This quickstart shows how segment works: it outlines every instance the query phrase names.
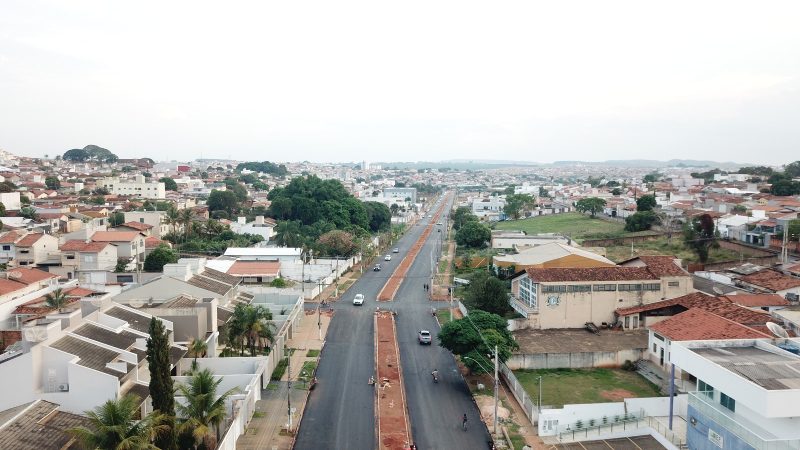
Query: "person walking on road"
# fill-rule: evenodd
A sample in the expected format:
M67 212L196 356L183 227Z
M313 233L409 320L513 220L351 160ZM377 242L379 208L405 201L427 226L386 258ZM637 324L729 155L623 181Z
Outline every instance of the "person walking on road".
M465 432L467 428L467 416L466 412L463 416L462 421L462 427Z

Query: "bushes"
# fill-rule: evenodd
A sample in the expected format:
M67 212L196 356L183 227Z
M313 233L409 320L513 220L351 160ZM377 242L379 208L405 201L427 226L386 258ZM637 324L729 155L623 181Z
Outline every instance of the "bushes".
M288 364L288 357L284 357L286 358L281 359L275 368L271 376L271 381L280 381L286 371Z

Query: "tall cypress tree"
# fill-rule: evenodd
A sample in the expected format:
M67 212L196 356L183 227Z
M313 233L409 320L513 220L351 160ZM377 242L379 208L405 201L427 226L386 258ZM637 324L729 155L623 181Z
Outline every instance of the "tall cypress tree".
M157 437L155 444L161 450L175 450L177 446L175 415L174 389L170 366L169 351L170 345L167 331L161 321L153 317L150 322L149 329L150 338L147 339L147 358L150 374L149 390L154 410L158 410L167 417L167 424L170 428L169 432L164 433Z

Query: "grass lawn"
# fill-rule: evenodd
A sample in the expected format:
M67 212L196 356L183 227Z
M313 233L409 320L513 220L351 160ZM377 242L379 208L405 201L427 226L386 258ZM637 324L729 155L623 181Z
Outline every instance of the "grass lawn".
M697 258L695 253L684 245L682 241L682 236L678 235L674 235L669 245L665 236L655 240L637 243L633 244L634 256L651 255L672 255L685 261L692 262L696 262ZM620 246L610 246L606 247L607 255L608 259L616 262L620 262L631 258L631 245L622 245ZM736 252L732 250L721 248L711 249L708 263L723 261L738 260L740 255Z
M315 357L319 356L320 352L320 350L316 349L309 349L306 356L309 357Z
M450 321L450 310L448 309L439 309L441 310L437 310L437 314L438 322L442 325Z
M579 213L564 213L537 217L513 221L502 221L497 223L495 228L499 230L522 230L528 234L549 233L560 233L580 242L585 239L594 239L613 238L636 235L638 233L629 233L624 231L624 225L620 222L613 222L595 218Z
M619 369L546 369L542 370L518 370L513 372L534 401L538 395L538 377L542 375L542 405L560 407L566 404L574 404L616 402L625 398L642 397L656 397L661 396L658 388L635 372L624 371Z

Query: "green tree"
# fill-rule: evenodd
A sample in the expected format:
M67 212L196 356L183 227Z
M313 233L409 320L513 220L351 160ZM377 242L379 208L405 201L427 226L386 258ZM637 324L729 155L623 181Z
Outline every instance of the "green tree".
M178 189L177 183L172 178L168 177L163 177L158 180L159 182L163 182L165 185L165 190L170 191L177 191Z
M698 258L699 262L704 264L708 261L710 250L719 246L717 239L714 221L709 214L705 214L694 218L684 226L684 242L686 246L694 251Z
M66 304L67 300L67 294L60 288L58 288L53 291L45 295L45 302L50 308L57 309L59 313L63 312L63 309Z
M235 193L229 190L224 191L212 190L207 201L207 205L210 211L215 211L220 210L225 211L232 215L239 207L239 201Z
M45 184L48 189L54 190L58 190L60 187L60 181L58 177L54 176L47 176L45 180Z
M784 173L790 178L796 178L800 177L800 161L796 161L789 164L784 167Z
M231 189L236 197L236 200L240 203L246 201L248 197L248 193L246 188L240 183L235 183L228 189Z
M393 216L397 216L400 208L396 203L392 203L389 208L392 215Z
M110 226L115 227L125 223L124 214L125 213L119 212L114 212L116 213L111 213L108 217L108 221Z
M741 204L737 204L732 208L732 212L736 213L737 214L743 215L747 213L747 208L746 206Z
M62 157L62 159L66 161L77 162L83 162L89 159L89 153L82 149L73 149L66 151Z
M157 437L156 442L158 448L164 450L174 450L176 446L177 431L175 420L174 382L171 373L169 333L161 320L152 317L149 326L149 336L146 341L146 355L150 377L149 386L149 391L152 401L153 409L161 414L167 427L162 434Z
M531 208L535 203L534 198L527 194L514 194L506 196L506 203L504 206L503 210L505 214L513 219L519 219L523 210Z
M0 193L4 193L11 192L15 191L18 187L13 183L9 181L2 181L4 182L0 182Z
M385 204L378 202L369 201L367 202L363 202L367 215L368 219L369 231L376 232L388 230L391 223L391 212Z
M251 356L256 356L256 348L259 343L262 343L265 350L267 346L266 341L270 342L274 341L274 325L270 322L272 319L272 314L269 309L259 305L251 305L237 304L229 325L229 342L234 345L239 343L240 353L243 357L245 346L250 350Z
M630 232L636 232L649 230L655 224L659 223L659 217L654 211L644 211L635 213L625 219L625 225L624 230Z
M506 186L502 192L503 194L508 195L514 195L515 191L515 185L508 185L510 186Z
M507 320L500 316L480 310L472 310L467 317L446 323L441 329L438 335L440 345L455 354L461 356L464 363L473 373L484 373L483 367L492 368L493 364L485 355L494 353L494 346L497 345L500 361L506 361L511 355L511 351L518 348L511 332L507 329Z
M468 222L458 230L455 237L458 245L473 248L483 248L491 238L491 231L487 226L478 222Z
M178 259L177 253L166 245L163 244L150 252L145 259L144 266L144 270L147 272L162 272L165 264L176 263Z
M622 190L620 188L616 187L612 189L611 194L614 196L619 196L622 194Z
M192 338L187 345L188 353L193 357L192 368L193 371L198 368L197 361L198 357L205 357L208 350L208 346L207 342L199 338Z
M782 179L772 184L770 191L773 195L780 196L790 196L800 194L800 183L792 181L789 179Z
M452 218L453 229L457 231L460 230L463 225L469 222L478 222L478 218L472 212L470 208L466 207L458 207L452 214L451 218Z
M504 315L512 310L508 297L509 293L504 282L484 271L476 272L471 278L468 286L464 294L465 305L498 315Z
M102 405L86 413L90 423L90 427L77 427L68 429L67 432L88 449L117 450L160 450L153 442L159 435L165 432L168 426L164 424L164 417L156 413L151 413L141 420L137 421L135 417L139 411L141 399L133 394L129 394L119 399L108 400Z
M662 175L657 172L653 172L644 176L643 181L646 183L653 183L659 180L661 176Z
M303 247L304 239L301 229L300 221L279 221L276 226L275 231L276 233L275 240L278 245L286 247Z
M188 240L189 236L191 232L192 226L191 226L194 219L195 215L193 210L189 208L184 208L186 209L181 210L179 216L179 220L184 228L184 238Z
M222 393L218 393L219 386L223 378L215 378L212 372L207 369L193 372L187 383L178 385L178 394L186 400L176 405L181 418L181 435L190 436L196 449L212 450L216 448L220 437L220 426L224 421L226 414L226 402L229 397L238 391L237 387Z
M649 195L644 195L638 198L636 202L637 204L637 211L642 212L648 211L652 211L657 205L656 199L654 195L648 194Z
M35 208L31 207L24 207L20 209L19 214L22 217L29 219L34 220L34 221L38 219L38 214Z
M800 220L795 219L788 222L787 239L790 241L797 242L800 238Z
M597 213L602 211L606 204L606 200L596 197L590 197L579 200L576 204L576 209L583 213L589 212L593 219Z
M341 230L333 230L324 234L317 240L318 248L323 254L331 256L339 256L348 257L354 254L358 247L352 234Z
M5 206L1 201L0 204L0 217L5 216L6 212L6 210Z

